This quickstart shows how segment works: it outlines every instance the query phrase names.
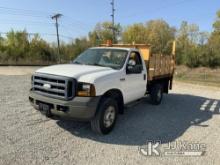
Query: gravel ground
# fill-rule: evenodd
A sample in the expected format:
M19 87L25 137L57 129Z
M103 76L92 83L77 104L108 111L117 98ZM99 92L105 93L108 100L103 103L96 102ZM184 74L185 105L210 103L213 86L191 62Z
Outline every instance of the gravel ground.
M40 68L41 67L27 66L18 66L20 67L14 66L0 66L0 75L26 75L31 74L36 70Z
M115 164L165 164L169 165L184 164L197 164L201 165L214 164L218 165L220 161L220 114L220 88L209 87L180 83L175 83L174 89L169 95L165 95L163 102L160 106L153 106L149 104L147 98L132 106L126 108L125 114L119 117L115 129L110 135L104 136L97 135L91 131L89 123L83 123L71 121L54 120L48 119L40 114L29 105L28 98L28 91L30 87L30 75L16 76L5 76L1 75L0 81L0 164L19 164L23 165L38 164ZM199 157L162 156L158 157L143 156L139 151L139 147L144 146L147 140L161 140L164 146L171 142L178 141L197 142L205 144L207 148L205 156Z

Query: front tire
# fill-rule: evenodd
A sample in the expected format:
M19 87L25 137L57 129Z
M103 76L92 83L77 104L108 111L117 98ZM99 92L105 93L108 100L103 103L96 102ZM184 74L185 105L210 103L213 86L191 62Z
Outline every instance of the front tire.
M153 86L151 90L150 95L151 103L154 105L159 105L161 103L163 96L163 86L160 84L157 84L153 85Z
M110 133L114 127L116 122L118 111L118 107L117 103L114 99L110 98L104 98L100 101L100 105L98 106L97 113L93 120L91 122L91 127L93 131L100 134L105 134L103 135Z

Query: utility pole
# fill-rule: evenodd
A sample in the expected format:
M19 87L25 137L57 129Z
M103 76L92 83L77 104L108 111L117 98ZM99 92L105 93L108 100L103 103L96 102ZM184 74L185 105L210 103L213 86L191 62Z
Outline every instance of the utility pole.
M114 40L112 42L114 43L116 38L115 35L115 29L116 31L115 26L115 11L114 0L112 0L111 4L112 8L112 15L111 13L112 20L112 32L113 36L112 40Z
M62 14L58 14L60 13L56 14L50 18L55 19L55 23L57 36L57 40L58 50L57 48L59 59L59 63L61 63L60 47L59 31L58 26L59 28L58 19L59 18L63 15Z

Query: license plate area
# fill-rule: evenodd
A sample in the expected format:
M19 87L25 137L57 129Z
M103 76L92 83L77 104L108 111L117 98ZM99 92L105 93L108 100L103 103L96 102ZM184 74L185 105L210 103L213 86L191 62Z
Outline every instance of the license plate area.
M40 103L39 104L39 110L42 111L49 111L50 110L50 106L48 104Z
M48 115L51 114L51 110L53 107L53 105L51 104L38 101L36 102L37 106L38 104L39 110L42 114Z

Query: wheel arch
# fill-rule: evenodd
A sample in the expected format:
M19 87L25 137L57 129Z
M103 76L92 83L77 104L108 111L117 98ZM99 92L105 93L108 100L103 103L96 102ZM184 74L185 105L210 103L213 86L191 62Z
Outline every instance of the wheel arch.
M168 77L167 78L163 78L151 81L151 82L147 84L147 89L148 93L150 93L152 89L152 88L155 84L159 84L162 85L163 89L163 92L167 94L169 93L169 89L171 89L170 86L171 88L171 84L172 78Z
M118 105L119 110L119 114L123 114L124 112L124 100L123 95L121 91L121 90L114 88L115 89L111 89L105 92L101 97L100 102L102 102L102 99L105 98L114 98Z

